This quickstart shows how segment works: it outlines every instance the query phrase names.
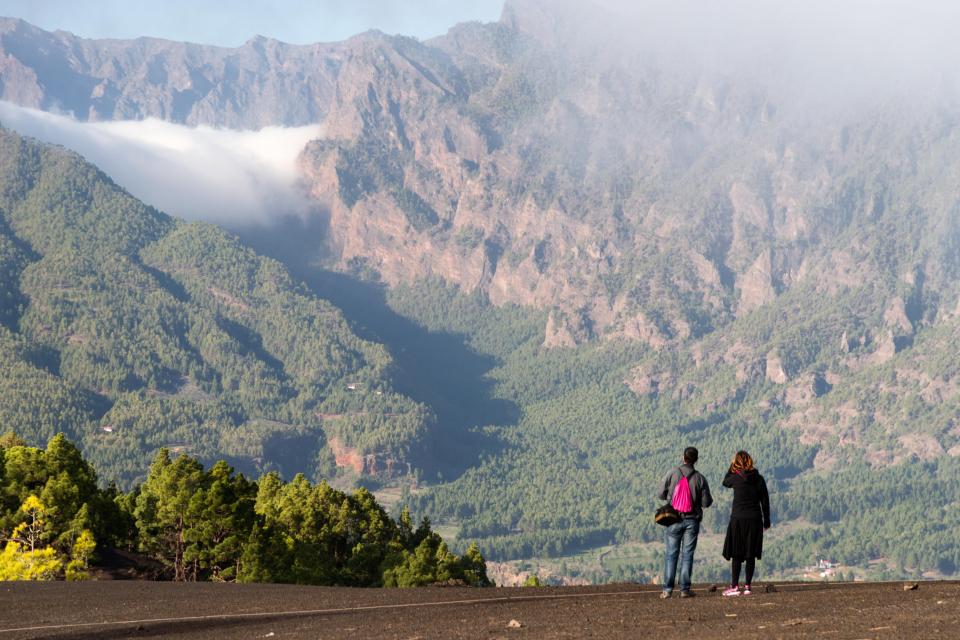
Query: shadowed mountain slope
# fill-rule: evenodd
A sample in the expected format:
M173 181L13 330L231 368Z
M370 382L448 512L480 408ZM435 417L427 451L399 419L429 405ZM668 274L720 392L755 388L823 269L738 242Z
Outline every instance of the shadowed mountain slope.
M434 418L428 409L391 390L392 359L382 346L355 337L336 308L306 291L278 262L259 256L217 226L179 221L137 202L77 155L0 130L0 267L4 272L1 338L3 364L0 424L35 443L61 430L81 443L104 477L130 483L157 447L166 446L206 458L225 455L250 472L274 468L287 472L332 473L336 454L346 457L357 474L388 464L393 473L407 473L412 451L420 451Z

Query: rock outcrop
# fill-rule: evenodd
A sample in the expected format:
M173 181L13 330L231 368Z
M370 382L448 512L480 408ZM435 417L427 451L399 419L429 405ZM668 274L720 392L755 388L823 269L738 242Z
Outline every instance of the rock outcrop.
M765 365L765 376L768 381L778 384L785 384L788 380L788 376L785 370L779 353L774 351L769 353L766 358Z
M766 248L739 279L738 284L740 295L738 313L742 315L773 300L776 296L776 290L773 284L771 250Z

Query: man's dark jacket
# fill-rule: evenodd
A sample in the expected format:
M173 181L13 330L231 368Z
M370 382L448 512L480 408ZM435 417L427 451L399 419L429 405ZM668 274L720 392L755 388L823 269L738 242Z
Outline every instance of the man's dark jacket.
M684 514L684 518L694 518L698 520L702 520L703 509L711 506L713 502L708 483L705 477L688 464L684 464L679 467L675 468L668 472L661 484L661 490L657 497L661 500L672 500L675 488L683 474L688 477L693 503L693 511L688 514Z

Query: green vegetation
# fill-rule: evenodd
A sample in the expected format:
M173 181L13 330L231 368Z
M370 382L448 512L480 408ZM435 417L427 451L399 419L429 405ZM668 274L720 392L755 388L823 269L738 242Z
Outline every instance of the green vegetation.
M62 575L71 580L86 579L88 564L97 544L119 545L128 542L129 517L121 507L122 500L115 488L99 489L94 470L82 457L78 449L61 434L51 439L45 450L24 446L18 438L9 433L0 440L0 540L4 545L0 558L0 580L51 579Z
M383 191L390 195L415 231L425 231L437 225L441 218L431 204L405 184L404 168L413 164L413 154L404 136L402 124L397 120L389 120L381 111L373 95L369 106L371 118L379 122L379 126L369 128L365 137L351 144L318 141L311 144L313 153L323 154L335 152L339 196L350 208L366 196ZM382 134L392 129L397 130L397 139Z
M128 494L98 488L96 474L77 449L61 433L52 439L45 450L27 447L10 433L0 441L0 541L5 542L0 557L0 579L86 579L98 546L118 547L145 552L168 568L172 579L361 586L418 586L439 582L453 582L478 586L488 585L483 557L474 545L461 557L450 552L425 518L415 529L406 510L394 522L365 488L348 495L323 482L313 485L301 473L285 484L276 473L268 473L257 482L250 481L220 460L207 471L196 459L183 455L173 459L165 448L158 452L143 483Z
M77 442L99 471L126 489L141 479L151 455L164 446L210 462L222 456L250 474L275 470L290 478L297 472L315 473L319 464L332 458L327 442L332 436L359 455L374 454L406 460L421 449L435 419L429 409L392 390L393 360L383 347L357 338L336 308L306 291L280 263L259 256L216 226L179 222L136 201L77 156L0 129L0 424L17 431L31 444L39 444L61 431Z
M424 200L415 192L405 188L400 188L394 194L394 198L413 228L419 231L424 231L439 223L439 217L436 211Z
M683 351L658 354L637 343L613 341L570 349L543 350L541 330L515 330L525 326L542 327L542 317L515 309L495 309L476 295L464 296L436 281L393 290L390 305L426 327L458 333L476 350L494 357L497 365L488 373L494 397L516 403L522 416L516 424L480 428L500 445L460 477L409 497L411 510L430 514L440 522L459 526L458 542L474 541L490 559L563 558L584 549L635 544L656 545L653 554L576 574L592 580L645 580L659 574L661 530L651 521L658 481L689 443L701 448L701 470L712 480L717 505L706 512L705 531L720 536L726 527L730 497L718 483L733 451L746 447L754 456L771 486L774 514L773 536L761 564L766 575L794 576L823 557L857 570L857 575L910 576L925 572L955 576L960 550L947 533L960 525L955 505L960 469L955 458L941 457L921 463L914 457L886 467L866 464L863 451L871 443L891 450L890 433L864 422L859 447L843 447L836 442L803 444L795 431L775 427L792 415L782 387L759 378L737 379L734 364L698 369L683 359ZM763 308L703 342L704 359L738 341L761 355L778 349L791 376L810 370L840 369L848 354L839 351L835 336L874 324L880 312L867 290L855 290L821 303L813 313L799 314L803 291L786 295L779 308ZM948 345L956 339L957 323L925 331L912 347L886 364L845 372L844 381L816 400L827 414L855 398L861 411L906 412L891 424L914 431L948 428L957 406L924 399L922 385L894 386L895 372L922 363L928 378L952 380L956 366ZM637 396L625 386L638 365L667 370L675 379L667 393ZM698 576L720 580L727 570L718 552L698 560ZM836 454L838 462L822 471L813 470L813 459L822 450ZM869 357L869 345L852 352L852 357ZM676 388L690 389L682 395L668 392Z

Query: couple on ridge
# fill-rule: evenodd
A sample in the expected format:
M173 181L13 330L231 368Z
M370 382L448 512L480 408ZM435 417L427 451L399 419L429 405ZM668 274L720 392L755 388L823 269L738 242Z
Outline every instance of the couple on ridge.
M763 532L771 526L768 491L765 480L754 467L753 460L746 451L738 451L723 481L723 486L734 489L732 508L723 548L723 557L731 562L731 585L722 592L724 596L740 596L739 580L742 564L747 564L743 595L750 595L756 560L762 557ZM697 448L687 447L683 453L683 464L669 472L661 483L660 500L674 500L679 486L686 484L689 488L689 509L682 510L682 519L666 529L666 551L662 598L671 597L675 582L679 557L681 597L692 597L691 584L692 564L704 508L710 507L713 502L707 479L694 468L699 456Z

